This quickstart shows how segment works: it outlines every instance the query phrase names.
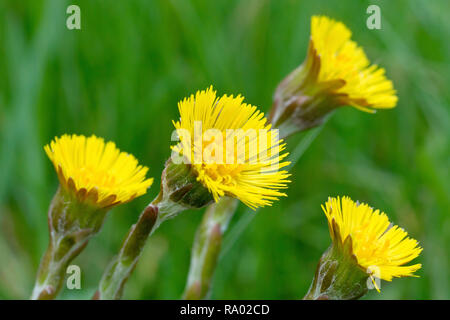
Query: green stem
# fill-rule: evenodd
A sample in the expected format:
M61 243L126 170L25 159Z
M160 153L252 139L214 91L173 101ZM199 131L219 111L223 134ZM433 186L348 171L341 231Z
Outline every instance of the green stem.
M64 280L66 270L69 264L83 249L88 244L88 238L86 240L75 244L68 250L61 245L61 241L54 241L50 242L49 246L42 260L34 288L30 299L35 300L49 300L54 299L62 287Z
M224 197L216 204L209 206L196 233L192 249L190 267L186 287L183 296L184 299L193 300L206 298L210 290L212 278L217 264L221 246L223 234L226 230L229 222L234 214L238 201L232 198Z
M110 300L119 300L122 296L124 287L130 275L135 268L144 248L146 242L148 238L159 226L164 221L173 217L178 213L185 209L173 202L164 200L160 194L153 202L144 209L135 225L133 225L122 244L118 255L112 260L101 279L98 291L94 295L93 299Z
M100 209L88 204L81 203L76 200L70 194L60 187L56 193L51 203L48 215L48 221L50 238L49 245L41 261L34 288L31 297L32 300L50 299L54 299L62 287L66 270L69 264L86 246L91 237L98 233L104 221L107 211L106 209Z

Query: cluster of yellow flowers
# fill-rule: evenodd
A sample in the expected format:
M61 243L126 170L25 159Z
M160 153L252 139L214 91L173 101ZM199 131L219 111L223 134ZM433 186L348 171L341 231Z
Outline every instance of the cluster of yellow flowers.
M307 57L301 68L286 78L280 89L280 96L285 103L275 106L270 121L254 106L244 103L244 98L225 95L218 97L212 87L197 93L179 102L180 119L173 123L181 141L173 147L172 161L177 154L184 161L176 165L183 167L166 168L162 181L161 193L154 203L156 213L174 209L168 202L178 203L181 198L190 200L182 203L188 207L195 207L196 198L208 194L216 203L222 196L237 198L252 209L270 205L285 193L281 191L287 187L289 174L284 168L289 165L284 141L279 136L275 126L282 126L288 120L300 130L320 124L319 119L338 107L348 105L371 112L376 108L393 108L398 101L391 81L386 78L384 69L370 63L361 47L351 40L351 31L343 24L323 16L312 17L310 45ZM105 210L144 195L153 182L153 178L146 178L148 168L139 164L133 155L120 151L113 142L107 142L95 136L64 135L56 138L44 148L56 171L62 188L71 201ZM347 197L330 199L323 208L326 215L333 243L341 245L351 243L351 254L356 260L359 267L370 276L390 281L393 277L412 276L422 265L403 266L419 255L421 250L416 240L408 238L404 230L391 224L385 214L371 208L367 205L355 203ZM213 161L219 154L228 161ZM374 266L378 267L379 273L372 272ZM41 281L40 286L45 287L45 281ZM197 135L202 139L198 144Z

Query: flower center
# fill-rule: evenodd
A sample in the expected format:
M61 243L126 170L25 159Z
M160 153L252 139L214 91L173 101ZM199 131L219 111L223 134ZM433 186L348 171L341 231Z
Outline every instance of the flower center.
M96 186L100 188L114 188L117 184L117 180L115 175L108 171L97 168L95 168L91 165L87 165L80 168L76 168L74 175L79 176L80 185L86 186L89 185Z
M388 256L390 243L388 239L384 239L383 236L376 238L377 234L367 230L368 223L367 223L352 234L353 242L355 245L354 251L359 261L367 261L369 260L374 262L374 264L384 264L390 260Z
M202 168L207 176L211 179L215 181L224 185L233 186L237 184L236 179L240 173L242 169L242 165L238 164L225 165L223 164L202 164Z

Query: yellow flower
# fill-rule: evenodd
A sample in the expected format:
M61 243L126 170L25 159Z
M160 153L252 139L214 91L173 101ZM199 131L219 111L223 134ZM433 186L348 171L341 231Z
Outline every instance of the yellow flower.
M274 126L278 127L283 137L318 126L337 108L345 106L351 106L367 112L374 113L376 109L394 108L398 100L392 82L386 78L384 69L370 63L362 48L355 42L351 40L351 31L342 23L324 16L313 16L311 20L311 35L307 55L305 61L288 75L277 87L274 97L274 104L269 117Z
M73 194L81 201L88 201L102 208L127 202L146 193L147 189L151 186L153 179L146 179L147 167L141 166L133 155L120 151L113 142L105 143L103 139L93 135L89 137L65 134L61 138L56 137L50 144L43 147L55 168L62 187Z
M391 81L386 78L384 69L380 68L376 65L371 65L362 48L357 45L357 43L351 40L351 31L342 23L329 18L325 16L313 16L311 20L311 31L310 54L314 55L313 59L318 59L320 64L317 82L324 83L335 80L344 80L343 85L335 90L336 95L342 94L342 102L366 111L373 112L371 108L394 108L397 102L397 97Z
M368 271L373 281L374 277L389 281L394 277L414 276L414 272L421 268L421 264L417 264L406 266L404 265L419 256L422 250L417 241L409 237L406 231L399 227L391 223L385 213L373 209L366 204L362 204L356 203L346 196L341 199L339 198L330 198L322 208L326 215L328 222L331 237L334 243L343 244L349 238L351 242L352 253L356 258L358 264L364 271Z
M237 198L253 209L270 204L280 196L286 196L279 190L287 187L289 173L279 170L290 163L281 161L286 157L288 153L280 154L286 147L278 137L277 131L272 129L263 114L254 106L243 103L244 98L240 96L235 97L224 95L218 98L212 86L205 91L200 91L178 103L180 120L174 123L181 142L172 149L183 155L192 166L197 178L208 190L213 196L215 201L225 195ZM189 133L186 137L183 132Z

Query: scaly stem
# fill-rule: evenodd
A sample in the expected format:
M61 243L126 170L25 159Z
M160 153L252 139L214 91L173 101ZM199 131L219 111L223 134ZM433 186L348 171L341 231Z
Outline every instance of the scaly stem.
M96 234L100 229L106 216L107 210L94 207L90 205L77 202L70 194L60 187L56 193L51 203L48 215L48 220L50 239L48 248L41 261L31 299L54 299L62 287L67 266L86 246L90 238Z
M211 286L211 282L217 263L220 251L223 233L226 231L228 224L234 214L238 201L232 198L224 197L217 203L210 206L205 213L201 223L197 230L192 250L190 268L187 282L183 298L189 300L202 299L207 297Z
M68 250L61 245L61 241L50 242L49 246L41 262L34 288L30 299L35 300L49 300L54 299L62 287L66 270L69 264L88 243L88 238L86 240L78 243L74 243L72 247Z
M136 266L141 255L148 237L158 228L160 224L166 220L171 218L186 208L184 208L170 201L163 199L161 193L153 202L144 209L135 225L133 225L122 244L118 255L111 262L102 277L98 290L92 299L111 300L119 300L122 296L124 287L130 275Z

